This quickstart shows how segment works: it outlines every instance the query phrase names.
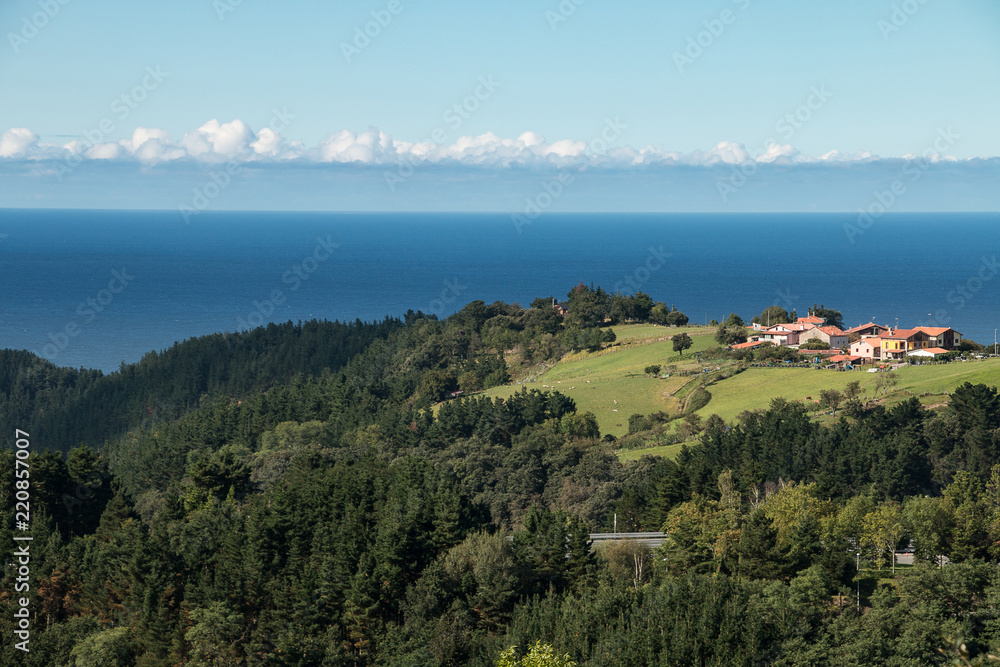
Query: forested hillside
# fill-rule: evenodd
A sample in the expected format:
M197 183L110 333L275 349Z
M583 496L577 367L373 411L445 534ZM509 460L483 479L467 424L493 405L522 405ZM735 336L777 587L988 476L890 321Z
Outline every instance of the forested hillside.
M0 350L0 423L17 424L46 442L48 447L64 451L79 444L97 446L135 426L174 418L199 405L207 396L240 396L269 389L298 375L310 377L338 369L377 339L382 339L403 326L402 321L388 318L381 323L320 322L273 324L248 332L211 335L178 343L163 352L149 352L138 364L123 365L119 371L108 375L93 370L61 368L26 351Z
M542 361L611 339L588 309L612 302L599 289L576 288L567 318L557 316L548 298L527 307L474 302L444 322L412 313L404 322L276 325L244 334L191 340L109 376L40 365L23 353L4 353L0 376L5 424L31 433L31 652L23 654L5 641L0 665L493 665L510 645L518 655L539 640L582 665L947 665L964 650L973 658L1000 647L1000 396L994 386L966 384L955 391L948 406L931 412L914 399L891 406L852 404L830 425L815 423L800 404L780 400L729 423L711 417L699 426L701 440L672 459L644 457L624 465L599 431L596 419L558 391L523 390L497 400L475 395ZM663 530L669 537L660 549L628 541L592 548L587 533L612 530L616 516L619 530ZM14 544L15 454L4 450L0 542ZM9 568L0 587L0 632L13 638L16 570ZM915 565L896 566L894 551L913 543ZM620 312L621 321L648 318L650 309Z

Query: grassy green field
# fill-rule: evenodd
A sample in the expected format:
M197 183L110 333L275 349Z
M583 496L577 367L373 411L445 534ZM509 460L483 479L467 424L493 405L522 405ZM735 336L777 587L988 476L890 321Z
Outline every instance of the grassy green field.
M708 405L698 411L704 418L715 413L729 422L744 410L767 408L772 398L783 397L789 400L818 400L820 391L826 389L843 390L852 379L860 382L866 398L874 396L874 385L877 374L860 371L840 372L799 368L750 368L742 373L708 387L712 397ZM892 402L914 396L933 395L922 402L926 405L940 404L946 400L946 395L965 382L982 383L994 386L1000 384L1000 359L991 359L983 361L962 362L947 364L903 367L896 372L900 379L888 401Z
M640 374L625 374L618 376L607 374L588 373L586 369L582 369L579 376L559 375L565 379L558 380L545 377L541 381L493 388L485 393L489 396L506 398L523 388L545 390L555 389L573 398L578 410L592 412L597 418L602 434L621 436L628 432L628 417L634 413L649 414L668 409L677 404L670 396L669 388L677 386L677 379L657 380Z
M543 390L557 390L573 398L579 410L592 412L597 417L602 433L619 437L628 433L628 416L638 413L646 415L660 411L677 412L681 404L674 393L686 393L683 386L699 377L678 376L653 378L643 373L646 366L660 364L665 375L670 364L682 370L699 368L696 353L717 345L713 337L714 329L702 327L669 328L650 325L615 326L616 344L596 353L582 352L569 355L531 382L492 388L485 395L505 398L524 387ZM773 398L782 397L792 401L816 400L823 389L843 390L852 379L860 382L866 398L872 398L877 374L860 371L841 372L800 368L750 368L739 374L712 384L707 388L713 398L697 413L704 417L715 414L730 422L743 410L766 409ZM982 361L903 367L897 372L901 381L886 401L893 402L917 395L927 407L944 405L948 394L965 381L1000 386L1000 358ZM680 445L664 445L620 453L624 461L646 454L674 456ZM695 344L681 357L676 354L668 337L682 332L688 333Z
M965 382L986 384L992 386L1000 386L1000 359L987 359L980 361L956 362L946 364L906 367L899 370L900 382L898 389L917 395L926 393L933 394L942 394L949 393Z
M638 325L620 325L613 328L619 341L637 339L644 339L665 337L684 332L691 334L702 333L714 333L714 328L710 328L694 326L689 326L673 329L673 328L650 324L642 324Z
M623 462L637 460L643 456L653 456L667 458L672 458L677 455L684 443L678 443L678 444L649 447L618 451L617 456Z
M649 325L627 325L614 328L619 343L596 353L581 352L569 355L533 382L497 387L485 392L488 396L505 398L525 387L540 390L555 389L573 398L579 410L592 412L597 417L602 433L622 436L628 432L628 417L635 413L647 414L676 408L677 402L671 395L690 379L685 377L653 378L644 374L644 367L655 364L665 365L673 363L682 368L694 365L695 353L717 345L713 338L714 330L701 327L668 328ZM694 344L682 357L673 352L671 340L656 340L682 332L689 333Z
M712 396L709 403L697 413L705 417L715 413L727 421L732 421L741 411L768 407L772 399L782 397L792 401L811 399L818 400L820 391L827 389L843 390L851 380L858 380L869 397L874 393L875 374L827 371L808 368L751 368L735 376L707 387Z

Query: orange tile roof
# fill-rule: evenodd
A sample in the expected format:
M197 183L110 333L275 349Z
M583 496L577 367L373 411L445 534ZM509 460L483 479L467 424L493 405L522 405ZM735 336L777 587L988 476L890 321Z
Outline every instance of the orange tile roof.
M948 327L937 327L919 326L914 328L915 330L919 330L933 336L938 336L952 329Z
M842 354L838 355L832 356L826 360L831 362L848 361L853 361L863 359L863 357L855 355L847 355Z
M797 318L797 323L805 323L822 324L825 320L816 316L810 316L802 317Z
M745 349L754 347L762 345L765 341L749 341L744 343L732 345L730 349Z
M913 329L897 329L891 333L887 332L880 334L880 337L884 338L897 339L895 338L907 339L912 337L918 333L927 333L917 328Z
M819 330L832 336L843 336L847 334L840 329L834 326L823 326L821 327L817 327Z

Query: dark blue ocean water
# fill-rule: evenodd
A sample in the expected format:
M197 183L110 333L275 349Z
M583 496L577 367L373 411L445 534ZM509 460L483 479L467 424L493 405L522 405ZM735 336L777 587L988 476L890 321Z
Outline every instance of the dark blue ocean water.
M111 370L185 338L272 321L312 319L377 319L414 309L445 316L472 299L526 303L539 296L563 296L579 280L629 292L637 288L686 312L693 320L722 319L732 310L748 318L774 302L803 314L815 302L843 311L848 326L871 320L895 325L946 324L980 342L993 342L994 329L1000 326L1000 278L994 258L1000 254L1000 214L887 214L863 230L854 214L545 214L518 231L507 214L359 214L204 212L186 225L178 212L5 210L0 211L0 347L31 350L61 365Z

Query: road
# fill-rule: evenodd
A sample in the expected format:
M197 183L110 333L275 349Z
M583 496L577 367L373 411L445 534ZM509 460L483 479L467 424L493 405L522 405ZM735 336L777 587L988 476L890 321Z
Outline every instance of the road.
M652 548L662 545L666 538L666 534L662 532L639 532L635 533L596 533L590 534L590 538L594 544L631 540L648 545Z
M666 538L666 534L662 532L636 532L634 533L594 533L590 534L590 539L595 545L605 543L624 541L630 540L645 544L652 548L661 546L664 542ZM896 565L912 565L914 561L914 556L912 552L896 552ZM944 565L949 562L947 558L944 558Z

